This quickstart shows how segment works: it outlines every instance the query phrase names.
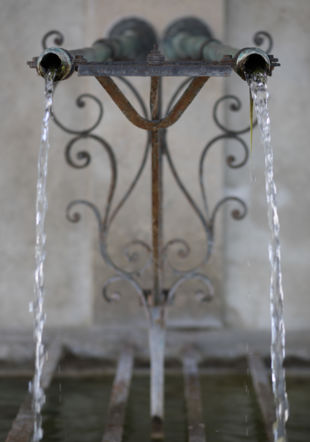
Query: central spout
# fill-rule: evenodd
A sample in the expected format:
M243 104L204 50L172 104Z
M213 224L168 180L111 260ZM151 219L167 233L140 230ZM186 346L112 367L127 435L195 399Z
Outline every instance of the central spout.
M189 59L194 60L203 60L209 62L220 62L227 57L232 57L234 71L245 81L249 75L258 70L263 70L267 75L271 75L274 65L268 54L259 48L246 48L239 50L224 44L213 38L210 30L203 22L195 18L185 18L176 21L169 26L165 33L163 44L164 51L167 58L171 60Z

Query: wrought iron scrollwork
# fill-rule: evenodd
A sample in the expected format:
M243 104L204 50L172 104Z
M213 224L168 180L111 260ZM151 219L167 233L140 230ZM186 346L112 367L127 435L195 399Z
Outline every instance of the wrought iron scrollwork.
M129 264L135 264L134 270L126 270L117 265L109 254L107 243L108 234L112 224L120 210L126 202L134 189L145 167L149 150L150 140L148 133L140 165L132 181L124 194L112 210L112 206L117 182L117 163L113 147L102 137L93 133L103 119L104 111L101 101L96 97L87 93L78 96L76 100L76 106L79 108L85 108L87 101L93 101L98 106L98 114L93 124L88 127L80 129L76 129L68 127L61 123L53 110L53 119L56 125L66 133L73 136L66 145L65 150L65 158L69 166L78 169L86 168L91 162L91 153L84 148L75 147L80 143L86 142L86 140L93 140L99 144L108 156L111 174L111 176L106 203L102 212L93 202L85 200L73 200L67 207L67 218L70 222L77 223L81 218L80 207L83 206L91 210L97 221L99 237L100 252L106 264L116 272L116 275L106 281L103 287L103 294L106 300L110 301L117 298L115 294L112 296L108 294L109 287L117 281L124 281L130 284L135 290L139 296L141 301L144 306L146 302L143 289L137 279L149 265L151 260L151 246L140 240L135 240L125 246L124 250L124 254ZM139 93L127 79L119 78L130 90L135 97L139 105L144 116L148 116L146 107ZM63 44L63 36L57 31L51 31L44 37L43 42L45 48L47 45L47 39L53 36L57 36L53 43L58 44ZM144 253L143 263L137 267L140 255L136 248L140 248Z
M255 33L253 37L253 41L257 47L258 46L266 45L265 49L265 52L270 53L273 47L273 40L271 34L266 31L259 31Z
M116 264L109 253L107 243L111 226L124 205L129 199L145 169L150 150L150 132L146 131L146 139L142 156L137 170L128 188L118 202L114 205L114 196L117 184L118 171L116 158L113 147L102 137L93 133L101 122L104 114L103 105L98 98L90 94L81 94L76 100L77 107L82 108L91 100L98 106L98 114L93 124L86 128L78 130L64 126L53 112L53 117L56 125L72 137L67 144L65 150L65 157L68 165L76 169L81 169L90 165L92 155L84 148L77 149L77 144L90 139L99 144L107 155L111 172L111 177L106 202L102 212L93 202L85 200L74 200L67 206L67 219L75 224L80 220L81 216L79 209L83 206L91 210L96 219L98 227L100 250L102 257L107 265L116 273L103 284L103 296L108 301L116 300L122 295L116 290L111 290L116 282L127 282L136 291L143 306L148 309L147 289L143 288L140 279L152 263L152 246L137 238L125 245L123 253L132 269L125 269ZM191 250L190 244L184 238L172 238L164 244L161 251L164 264L173 276L173 282L169 289L165 289L167 303L171 303L181 286L188 281L200 281L205 287L205 291L199 290L196 294L201 300L211 300L214 295L214 289L210 280L203 272L203 268L210 258L215 240L214 234L216 218L219 211L224 205L230 203L234 206L230 214L234 220L241 220L246 216L247 207L244 201L236 196L224 196L210 209L208 204L206 176L204 168L208 153L217 143L227 140L232 140L236 141L240 151L238 155L229 154L226 159L227 166L234 169L243 167L247 162L249 155L249 150L247 144L241 136L250 131L250 126L239 129L230 128L222 122L219 116L220 106L228 104L228 110L238 112L241 108L241 101L235 95L225 95L216 101L213 108L213 119L217 127L221 132L213 138L203 147L198 164L198 175L202 204L197 202L184 183L178 172L171 155L166 135L168 129L161 129L161 138L163 159L167 164L176 184L192 209L199 221L205 236L205 251L202 261L194 268L181 269L172 262L172 256L176 256L185 263L190 258ZM123 83L134 96L145 119L149 118L149 112L140 94L128 79L119 77L118 81ZM165 111L167 116L179 97L191 80L190 77L180 84L172 96ZM268 53L272 47L272 38L267 32L257 32L254 37L255 45L268 44ZM54 36L54 44L63 44L63 35L57 31L51 31L43 38L43 46L47 47L47 39Z
M43 36L41 43L43 50L47 49L49 46L47 43L47 42L50 37L54 37L54 45L59 46L61 46L62 45L64 41L64 37L62 33L60 31L56 30L52 30L48 32Z
M227 203L233 203L234 207L231 213L232 218L236 220L242 220L246 215L247 211L247 207L245 203L242 199L235 196L225 196L215 204L214 208L210 211L208 206L207 195L206 175L204 173L204 164L210 149L218 142L229 139L233 139L241 146L242 154L240 160L234 155L228 155L226 161L229 168L239 168L244 166L247 162L249 155L249 150L247 144L240 136L250 131L250 126L240 129L232 129L227 127L220 121L219 114L219 108L221 104L230 103L230 110L235 112L241 110L241 102L238 97L231 95L226 95L215 102L213 109L213 118L216 126L223 132L209 141L203 149L200 156L198 170L199 182L203 204L203 210L188 190L177 171L168 147L166 137L164 137L164 147L168 165L177 185L187 200L193 211L197 216L205 233L206 241L206 251L202 260L197 267L185 270L181 270L172 265L168 257L169 248L178 246L177 257L185 259L190 257L191 249L189 245L184 239L178 238L169 240L164 247L163 251L166 262L168 266L178 277L169 291L168 296L169 302L172 300L177 290L185 281L194 280L199 280L205 283L207 290L202 299L208 299L212 298L214 291L211 281L201 272L202 267L207 263L211 255L214 242L214 230L217 213L222 206ZM175 100L189 81L188 79L183 82L179 86L169 102L167 112L172 107Z
M241 100L237 96L231 95L225 95L220 98L215 102L213 110L213 119L218 128L222 130L225 134L235 136L242 135L250 131L250 125L242 129L238 129L238 130L230 128L221 123L218 115L219 111L219 106L224 103L230 103L228 110L235 112L240 111L242 106ZM253 123L253 128L257 123L256 119Z
M94 131L98 127L102 120L104 111L103 106L100 100L92 94L85 93L78 96L76 100L76 106L79 108L84 108L86 105L86 99L91 100L97 104L98 108L98 114L97 118L93 124L89 128L79 129L80 130L69 128L63 125L56 116L55 113L52 114L55 124L61 129L68 134L84 136Z

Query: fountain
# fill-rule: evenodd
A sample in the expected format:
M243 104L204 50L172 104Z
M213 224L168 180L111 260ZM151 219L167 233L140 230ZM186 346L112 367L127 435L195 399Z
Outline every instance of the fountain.
M207 262L211 255L214 242L214 227L218 210L229 201L240 205L231 212L234 219L241 220L246 214L246 205L241 199L234 196L226 197L217 202L213 210L209 212L203 176L203 163L209 148L217 139L211 140L202 153L200 164L200 183L204 206L202 211L184 185L175 167L167 142L167 130L181 117L210 77L228 76L234 71L245 81L259 70L270 76L278 64L276 58L259 48L248 47L240 50L224 45L213 38L209 28L201 21L191 17L178 20L170 25L166 31L159 50L156 34L151 26L142 20L130 18L122 20L113 27L107 38L98 40L89 48L69 50L58 47L46 48L40 56L27 63L45 78L52 71L56 82L68 79L75 71L80 76L94 76L128 120L137 127L147 131L147 143L142 164L128 190L117 206L112 211L112 205L116 183L117 167L114 153L107 142L91 132L100 124L101 116L94 126L86 131L74 132L74 138L67 144L66 158L71 167L84 168L90 163L90 155L84 151L79 152L77 158L73 158L72 147L79 138L91 137L100 143L109 155L112 176L107 203L104 214L91 202L84 200L75 200L68 205L67 216L70 222L79 222L80 216L76 206L86 206L93 212L98 223L100 252L105 262L116 273L104 283L103 294L106 300L110 301L113 295L109 293L110 286L117 281L127 281L136 291L149 319L149 339L151 370L151 399L152 439L163 439L164 403L164 364L166 317L166 308L173 300L177 290L185 281L198 280L206 285L205 299L214 295L213 286L207 276L200 270L201 266L184 271L174 268L168 260L168 250L175 245L180 247L179 256L187 256L189 245L183 239L174 239L165 243L163 236L163 192L162 171L163 163L166 159L175 180L200 221L206 235L206 250L203 263ZM107 243L109 231L114 218L130 195L141 175L151 150L152 194L152 247L140 240L135 240L132 244L141 248L149 255L143 267L130 272L122 268L114 262L109 253ZM166 112L162 110L161 81L164 76L187 77L171 99ZM184 358L184 372L188 383L187 394L191 397L191 389L199 392L196 373L196 364L192 349L187 349ZM139 93L127 79L132 76L150 77L150 112L148 112ZM189 430L190 441L204 441L204 429L200 422L200 411L196 408L196 414L192 413L192 424ZM142 115L133 106L111 77L117 77L127 85L141 105ZM118 373L118 382L126 381L126 372L131 373L132 361L131 350L127 348L122 368ZM237 133L230 132L217 123L224 132L221 138L235 138L245 147L246 160L236 166L234 157L228 159L230 167L241 167L246 161L249 152ZM141 285L141 276L144 270L152 266L152 290ZM173 284L167 288L164 276L168 268L175 275ZM61 35L52 31L46 37L56 34L55 44L62 45ZM257 33L256 44L260 44L264 35ZM63 127L54 114L55 124ZM122 439L112 438L111 434L104 441ZM133 254L129 259L136 260Z

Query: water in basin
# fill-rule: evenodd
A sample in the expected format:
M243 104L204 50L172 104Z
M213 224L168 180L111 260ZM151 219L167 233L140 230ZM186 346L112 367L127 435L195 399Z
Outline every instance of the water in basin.
M48 391L47 402L43 409L44 442L97 442L101 439L104 429L113 376L104 376L93 379L55 379ZM201 375L200 379L207 439L213 442L266 442L260 414L249 377L241 375L224 375ZM150 427L149 422L149 377L145 375L134 375L126 417L124 442L149 442ZM295 442L308 442L310 431L309 411L310 407L310 377L289 377L287 381L287 387L290 398L290 418L287 425L288 439ZM187 442L186 425L186 412L183 392L184 388L182 375L167 375L166 376L166 405L165 442ZM0 439L4 440L20 405L27 389L27 379L6 378L0 380Z

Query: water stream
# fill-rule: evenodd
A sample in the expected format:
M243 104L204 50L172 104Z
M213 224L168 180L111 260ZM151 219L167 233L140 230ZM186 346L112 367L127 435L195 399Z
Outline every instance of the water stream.
M37 189L36 202L36 234L35 257L35 276L34 301L30 306L30 310L32 310L34 315L35 364L35 373L30 387L33 397L34 424L33 437L32 441L37 442L41 440L43 436L41 410L45 401L45 397L42 385L42 373L46 355L43 340L43 331L46 318L44 310L44 272L45 250L46 239L45 228L45 219L48 205L47 202L46 187L48 164L49 141L48 137L49 131L49 124L52 106L54 82L53 84L54 72L48 72L45 81L45 107L42 125L41 138L38 161Z
M286 433L286 423L289 413L286 389L285 372L283 365L285 354L285 330L283 314L283 295L281 262L280 241L279 237L280 227L276 199L276 187L274 179L273 162L273 152L271 142L270 119L268 107L268 101L269 95L267 87L267 78L265 73L256 73L249 80L250 88L253 99L265 154L265 181L268 212L268 220L271 233L271 240L269 246L269 257L271 269L270 294L271 324L271 348L272 382L273 391L276 409L276 421L274 425L274 440L277 442L283 442L287 440Z

